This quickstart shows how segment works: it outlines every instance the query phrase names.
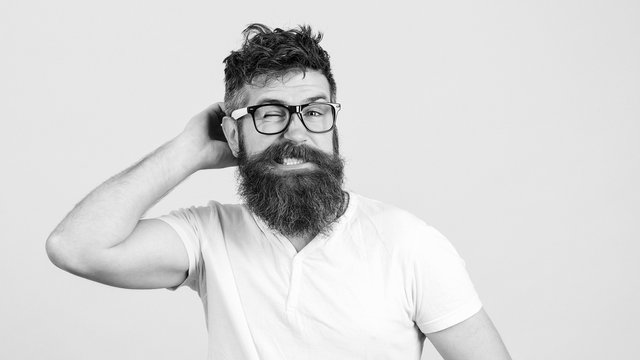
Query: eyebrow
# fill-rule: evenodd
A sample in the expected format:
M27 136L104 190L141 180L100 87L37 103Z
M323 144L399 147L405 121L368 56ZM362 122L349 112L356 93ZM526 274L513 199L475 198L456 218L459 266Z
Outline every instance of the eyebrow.
M282 101L282 100L270 98L266 98L261 100L257 103L254 105L270 104L274 104L289 105ZM302 104L311 103L320 100L328 101L327 97L324 95L318 95L311 97L307 98L302 101Z

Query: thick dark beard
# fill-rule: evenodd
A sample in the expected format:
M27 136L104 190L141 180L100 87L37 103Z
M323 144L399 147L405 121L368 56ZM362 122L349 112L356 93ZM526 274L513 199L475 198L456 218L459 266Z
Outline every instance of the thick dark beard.
M337 144L334 148L334 154L330 155L304 145L298 145L288 142L274 144L259 154L247 157L242 141L240 141L240 151L238 155L239 194L251 211L261 218L270 228L279 232L287 237L308 236L314 237L319 234L329 234L336 219L345 211L348 195L342 190L343 180L344 160L338 155ZM317 165L316 169L282 174L274 171L274 166L285 157L302 159ZM338 140L336 135L334 142Z

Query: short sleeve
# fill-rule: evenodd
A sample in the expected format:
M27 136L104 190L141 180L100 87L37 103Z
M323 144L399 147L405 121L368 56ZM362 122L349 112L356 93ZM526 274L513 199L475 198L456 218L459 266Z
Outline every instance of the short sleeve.
M179 236L185 247L188 256L189 266L187 277L180 285L167 289L175 290L183 286L187 286L195 291L199 291L199 282L202 265L201 238L202 240L202 227L200 223L197 208L190 208L177 210L158 218L172 227Z
M436 230L427 226L413 254L413 262L415 314L414 321L424 334L440 331L457 324L469 318L475 314L482 308L482 304L467 272L465 263L448 240Z

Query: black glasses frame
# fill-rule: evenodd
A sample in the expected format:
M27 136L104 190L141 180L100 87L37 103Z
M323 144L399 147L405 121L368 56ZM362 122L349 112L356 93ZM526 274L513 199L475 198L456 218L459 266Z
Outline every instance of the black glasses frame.
M286 131L290 125L292 116L290 116L296 113L306 130L312 133L325 133L334 129L337 117L337 114L341 108L341 104L337 103L319 102L313 102L308 104L298 105L270 104L265 104L255 105L233 111L231 115L232 118L237 121L244 115L250 114L255 128L258 133L266 135L275 135ZM289 113L289 117L286 124L283 129L277 132L264 132L259 130L257 126L254 114L255 114L256 110L265 106L278 106L286 109ZM318 105L316 104L331 105L333 120L330 128L322 131L315 131L310 129L305 122L302 115L302 110L311 105ZM234 114L238 114L235 117Z

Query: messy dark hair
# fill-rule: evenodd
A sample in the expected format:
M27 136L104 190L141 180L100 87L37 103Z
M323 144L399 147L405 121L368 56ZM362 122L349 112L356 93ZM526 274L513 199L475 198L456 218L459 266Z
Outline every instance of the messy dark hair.
M248 26L243 32L245 39L241 49L232 52L225 60L225 105L228 116L233 110L246 106L243 89L246 84L264 86L271 80L280 79L291 72L300 72L304 74L308 70L316 70L322 73L329 81L331 101L335 101L336 91L336 85L331 71L329 54L318 45L323 36L321 32L314 34L310 26L302 25L294 29L284 30L277 28L273 30L262 24L255 23Z

